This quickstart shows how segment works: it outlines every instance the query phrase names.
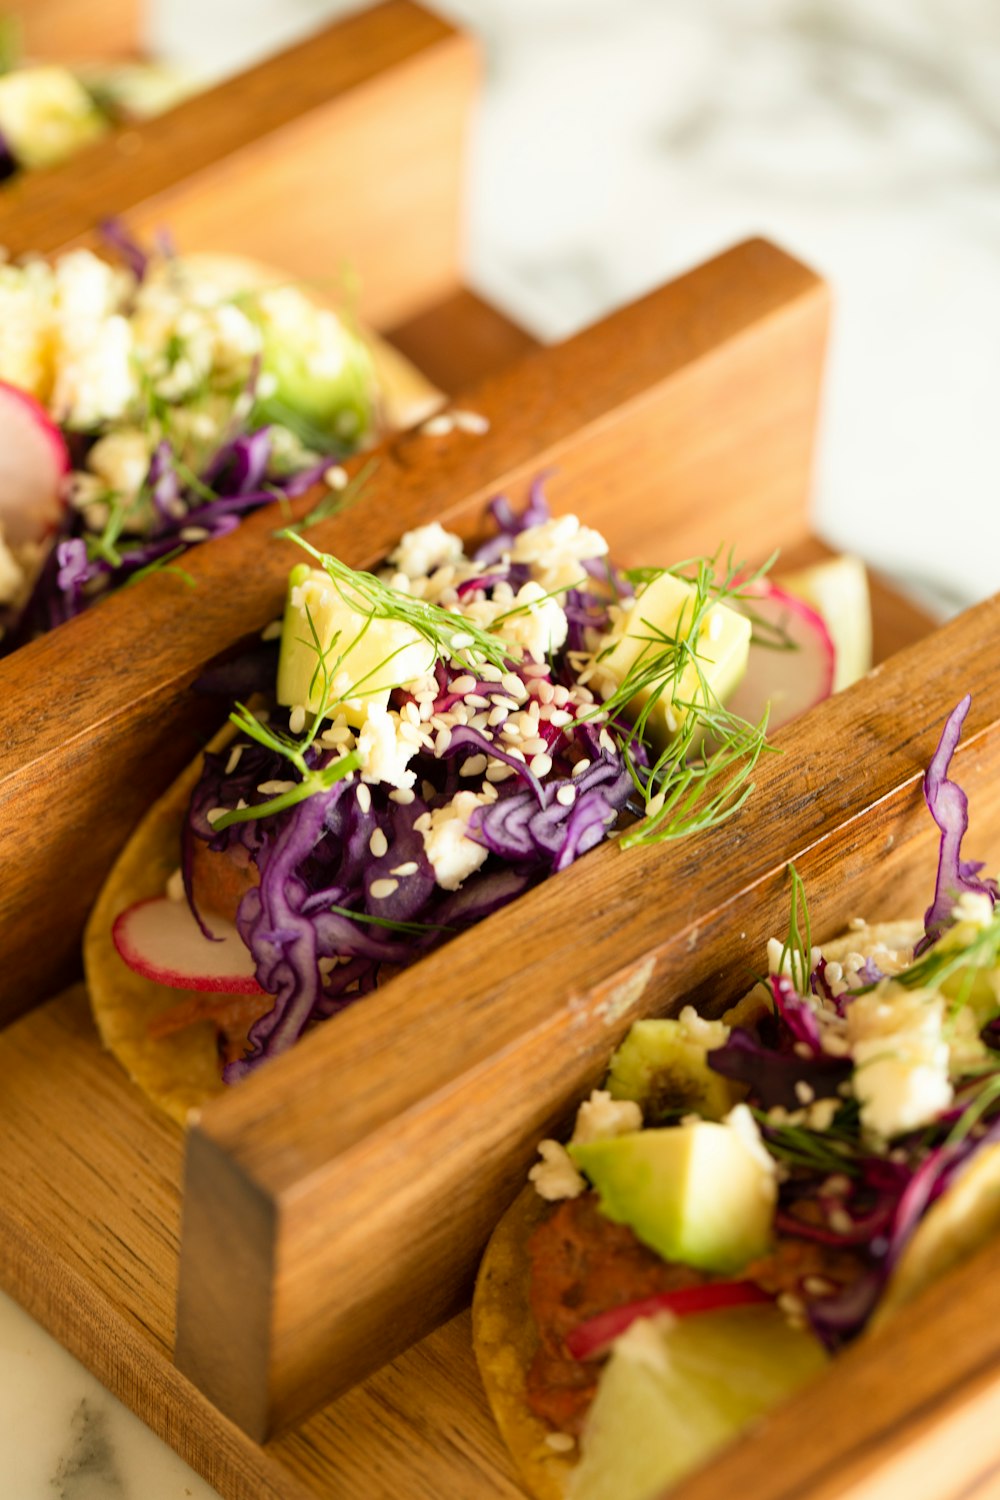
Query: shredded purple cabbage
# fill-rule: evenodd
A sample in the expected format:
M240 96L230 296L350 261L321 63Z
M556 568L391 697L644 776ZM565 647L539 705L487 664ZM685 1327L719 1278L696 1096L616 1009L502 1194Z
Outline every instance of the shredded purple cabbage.
M920 954L937 941L951 923L954 904L962 893L988 894L994 905L1000 896L1000 884L993 878L979 879L984 864L961 859L961 845L968 828L968 798L959 785L948 779L948 774L971 703L971 695L966 695L950 714L924 778L924 794L927 807L941 834L934 899L924 915L925 935L915 951Z

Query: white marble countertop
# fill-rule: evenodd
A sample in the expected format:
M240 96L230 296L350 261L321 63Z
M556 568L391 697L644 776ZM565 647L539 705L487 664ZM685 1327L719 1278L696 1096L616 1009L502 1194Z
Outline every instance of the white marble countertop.
M817 522L829 539L916 583L942 608L955 608L1000 587L1000 421L1000 9L990 0L731 0L441 0L440 8L482 32L489 52L488 82L474 143L470 198L470 264L475 284L544 337L561 337L742 237L763 232L823 272L833 284L836 312L817 481ZM0 1491L14 1500L209 1500L212 1492L9 1301L0 1300ZM352 6L304 0L153 0L152 35L176 57L222 69Z

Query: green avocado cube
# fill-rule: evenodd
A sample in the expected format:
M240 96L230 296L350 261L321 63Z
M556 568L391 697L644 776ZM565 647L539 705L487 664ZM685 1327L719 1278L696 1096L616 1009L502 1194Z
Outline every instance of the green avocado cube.
M775 1198L775 1175L761 1148L756 1152L739 1131L725 1123L700 1121L675 1127L645 1130L569 1147L570 1157L598 1191L601 1211L612 1221L630 1226L638 1238L665 1258L711 1272L734 1273L767 1251L771 1240Z
M680 730L691 708L724 702L742 679L747 665L752 627L749 618L721 603L713 604L699 617L696 640L690 638L695 623L696 589L690 582L663 572L644 588L622 618L612 650L601 660L601 669L620 687L630 676L643 682L627 706L628 715L634 719L650 704L646 721L647 734L654 743L668 744Z

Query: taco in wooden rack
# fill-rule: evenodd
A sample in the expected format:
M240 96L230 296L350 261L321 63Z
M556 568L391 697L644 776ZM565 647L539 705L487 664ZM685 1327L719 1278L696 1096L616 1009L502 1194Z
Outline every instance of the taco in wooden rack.
M802 886L792 870L792 917L787 941L771 940L765 980L719 1020L705 1020L688 1007L675 1019L639 1021L612 1059L605 1085L580 1106L570 1142L543 1141L530 1184L498 1226L482 1263L474 1304L474 1337L480 1370L496 1420L533 1494L541 1500L652 1500L817 1371L844 1344L876 1329L927 1284L1000 1227L1000 886L960 854L968 819L965 795L947 775L970 699L951 714L925 778L925 801L942 834L934 897L922 922L853 926L840 939L813 948Z

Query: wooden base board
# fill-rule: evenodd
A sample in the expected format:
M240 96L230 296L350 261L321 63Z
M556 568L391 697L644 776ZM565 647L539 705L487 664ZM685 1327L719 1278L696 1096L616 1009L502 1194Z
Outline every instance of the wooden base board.
M150 1108L115 1063L100 1047L80 985L0 1033L0 1075L6 1079L0 1123L0 1159L4 1161L5 1189L0 1204L0 1280L5 1288L228 1500L311 1500L358 1493L362 1475L366 1500L438 1500L441 1496L490 1494L501 1500L520 1500L521 1491L486 1406L472 1356L468 1314L463 1314L287 1436L260 1448L217 1411L176 1369L172 1360L181 1203L182 1131Z

